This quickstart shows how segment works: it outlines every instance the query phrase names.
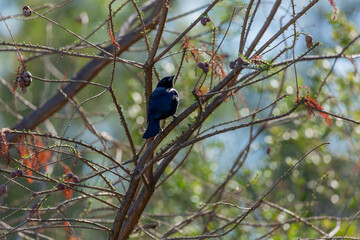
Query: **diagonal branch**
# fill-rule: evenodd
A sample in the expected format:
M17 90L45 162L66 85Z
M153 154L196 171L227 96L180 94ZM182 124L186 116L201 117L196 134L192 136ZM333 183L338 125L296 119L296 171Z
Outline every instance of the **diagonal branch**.
M268 28L276 13L281 3L281 0L277 0L274 4L274 5L266 21L261 29L246 52L245 56L248 57L249 57L251 53L254 49L258 43L265 32Z
M63 94L59 92L40 107L32 112L12 128L16 130L28 130L33 129L51 116L59 110L67 103L68 99ZM80 79L82 83L72 83L63 87L62 91L70 98L74 96L87 85L87 84L82 81L91 82L103 68L113 60L110 59L104 60L94 59L89 62L81 69L71 79L75 81ZM122 48L116 53L119 55L129 49L128 48L139 40L143 38L142 30L141 27L137 27L121 37L118 42ZM153 12L144 22L147 29L150 30L154 29L158 23L159 19L159 4L161 1L152 1ZM8 135L8 141L16 141L19 136L17 135ZM113 44L111 44L105 48L105 51L113 53L114 51Z

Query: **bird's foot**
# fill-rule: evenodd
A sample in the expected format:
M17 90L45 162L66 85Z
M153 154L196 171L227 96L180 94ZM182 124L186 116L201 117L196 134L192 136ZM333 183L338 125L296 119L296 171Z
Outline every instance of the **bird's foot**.
M176 120L178 116L174 115L172 115L173 119L174 122Z

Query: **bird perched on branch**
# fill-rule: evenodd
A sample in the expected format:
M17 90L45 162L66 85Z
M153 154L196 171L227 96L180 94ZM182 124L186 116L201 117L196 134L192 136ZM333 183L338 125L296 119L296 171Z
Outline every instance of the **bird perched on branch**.
M174 76L170 76L162 79L158 83L156 89L152 93L150 97L149 104L147 111L147 120L148 126L143 136L144 140L155 136L159 133L160 129L160 120L165 119L171 116L175 117L175 115L179 102L178 92L174 88Z

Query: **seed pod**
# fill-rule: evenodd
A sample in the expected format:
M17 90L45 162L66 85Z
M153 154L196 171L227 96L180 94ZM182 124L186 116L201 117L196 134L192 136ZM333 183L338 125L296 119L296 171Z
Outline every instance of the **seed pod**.
M74 177L73 175L73 182L75 183L79 183L80 181L79 177L75 175Z
M210 18L206 17L203 16L200 21L202 22L200 23L204 26L206 26L209 21L210 23Z
M306 46L308 49L312 48L314 44L313 41L313 37L309 34L308 33L305 37Z
M197 66L201 69L204 69L205 66L204 62L199 62Z
M271 152L271 147L268 147L266 153L269 155Z
M58 182L57 187L59 190L64 190L65 189L65 185L63 183L59 183Z
M32 11L30 7L26 5L26 6L23 7L22 11L24 16L27 17L31 16Z
M203 18L200 20L202 25L205 26L206 26L207 22L205 18Z
M17 78L17 81L22 89L23 93L27 93L26 92L27 87L29 87L32 81L32 74L28 71L24 71L20 73Z
M68 172L66 175L67 180L68 179L72 179L74 176L75 175L71 172Z
M205 62L204 65L203 71L204 73L208 73L209 69L209 63Z
M23 175L22 171L20 169L16 169L18 170L15 170L15 173L17 177L22 177Z
M2 195L6 193L7 193L7 185L3 184L1 184L0 187L0 195Z
M229 65L230 69L234 69L235 67L235 62L234 61L230 61Z

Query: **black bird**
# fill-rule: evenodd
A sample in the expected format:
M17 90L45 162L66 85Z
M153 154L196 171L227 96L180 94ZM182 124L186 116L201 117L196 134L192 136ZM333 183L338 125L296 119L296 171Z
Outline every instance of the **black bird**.
M144 140L155 136L159 133L160 129L160 120L165 119L171 116L175 117L175 115L179 102L178 92L174 88L174 76L170 76L162 79L158 83L156 89L152 93L150 97L149 104L147 112L147 120L148 126L143 136Z

